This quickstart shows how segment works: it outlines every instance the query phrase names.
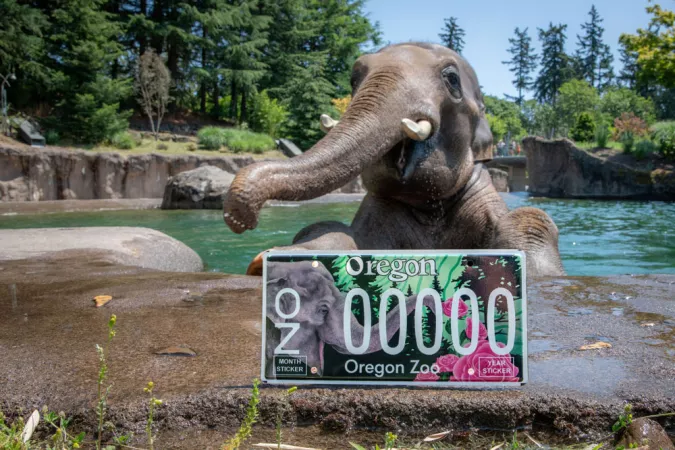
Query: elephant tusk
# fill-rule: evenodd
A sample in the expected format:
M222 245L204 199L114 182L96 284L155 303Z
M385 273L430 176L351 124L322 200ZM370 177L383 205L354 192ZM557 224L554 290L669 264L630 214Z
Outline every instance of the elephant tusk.
M339 123L339 121L336 121L329 116L323 113L320 117L320 127L323 132L327 133Z
M401 122L402 129L409 138L418 141L424 141L430 136L432 127L430 122L425 120L420 120L419 122L415 122L409 119L405 118Z

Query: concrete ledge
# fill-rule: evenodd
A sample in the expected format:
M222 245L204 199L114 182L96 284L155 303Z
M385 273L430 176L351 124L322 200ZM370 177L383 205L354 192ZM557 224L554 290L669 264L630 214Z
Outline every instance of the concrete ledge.
M121 429L144 432L147 399L141 390L149 380L154 380L156 396L166 402L155 415L159 431L175 435L211 430L231 430L242 420L252 378L259 376L261 297L259 278L209 273L164 273L64 256L47 259L30 259L0 262L0 350L0 407L4 412L48 406L74 417L79 428L91 431L97 418L94 412L97 365L94 343L104 343L108 318L114 313L118 316L117 333L110 351L110 419ZM510 429L527 426L569 439L587 439L606 434L627 401L633 403L635 416L675 411L675 304L672 300L675 275L658 275L633 277L538 279L528 289L530 340L530 384L520 389L483 391L411 389L325 389L301 388L292 398L286 420L323 431L339 431L323 448L338 448L344 441L341 433L349 430L394 431L403 436L452 429ZM283 398L283 388L263 388L259 430L273 430L278 406ZM156 351L171 346L186 346L198 353L196 357L159 356ZM599 340L610 341L612 348L582 352L578 347ZM94 308L91 297L101 294L114 297L104 308ZM190 448L189 441L171 443L171 448ZM312 446L310 437L301 443Z

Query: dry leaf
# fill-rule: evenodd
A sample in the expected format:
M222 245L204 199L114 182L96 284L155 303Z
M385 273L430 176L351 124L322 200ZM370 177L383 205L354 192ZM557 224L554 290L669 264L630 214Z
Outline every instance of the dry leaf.
M498 450L505 445L503 444L505 443L500 443L502 444L499 444L491 448L490 450Z
M580 350L590 350L606 348L611 348L612 346L611 344L606 342L600 341L597 342L592 344L580 346Z
M94 297L93 301L95 302L95 306L98 308L103 306L111 300L112 300L112 296L108 295L99 295Z
M30 439L40 420L40 416L38 411L34 410L33 412L26 422L24 426L23 433L22 431L21 438L23 443L27 443Z
M261 448L270 449L270 450L279 448L283 450L321 450L316 448L302 447L285 444L269 443L259 443L251 445L256 448Z
M184 347L171 346L157 352L155 353L159 355L176 356L181 356L196 357L197 353L190 348Z
M652 327L656 325L653 323L642 323L641 326L644 327Z
M538 448L542 448L543 446L529 435L527 432L523 432L527 438L531 440Z
M443 431L445 432L441 432L433 434L428 436L423 439L423 442L432 442L443 439L451 433L451 431Z

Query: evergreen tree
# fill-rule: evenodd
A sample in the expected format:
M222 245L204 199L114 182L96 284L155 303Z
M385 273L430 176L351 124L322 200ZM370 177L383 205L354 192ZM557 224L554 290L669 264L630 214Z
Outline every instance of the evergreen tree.
M590 85L600 90L609 85L613 77L613 69L612 67L613 57L609 48L602 40L604 32L604 28L600 25L603 21L594 5L593 4L589 13L590 21L582 24L582 28L585 32L584 36L577 35L578 43L577 57L580 63L580 76L588 81Z
M535 92L535 96L540 103L555 104L560 86L571 78L572 70L572 65L569 56L565 53L564 49L566 37L565 32L567 25L560 24L555 26L551 22L547 30L539 29L539 38L542 43L541 68L534 85Z
M100 142L117 132L126 129L130 112L119 113L119 102L131 95L131 84L129 79L113 79L111 75L113 66L122 53L122 46L117 41L123 32L120 25L111 19L111 15L102 8L106 0L57 0L49 3L51 19L49 50L50 59L48 63L58 74L52 88L52 95L59 99L56 105L56 118L51 125L79 141L88 142Z
M515 77L512 83L519 93L516 97L509 97L513 100L520 106L524 99L524 92L530 90L533 86L534 82L530 74L533 72L537 65L537 57L531 45L531 39L528 34L528 29L521 30L517 27L515 30L515 37L508 40L511 45L508 51L512 56L511 61L505 61L502 63L510 66L510 71L514 73Z
M442 31L439 35L442 43L447 47L461 54L465 44L464 40L465 32L458 24L456 17L451 17L444 20L444 27Z
M443 293L443 289L441 285L439 280L438 275L435 275L432 282L432 289L433 289L438 292L442 299Z
M622 44L620 49L621 61L623 67L618 76L618 80L621 85L630 89L635 89L637 85L639 68L637 60L638 60L638 56L637 52L628 50L625 45Z
M406 295L408 297L410 297L414 295L414 293L410 284L409 283Z

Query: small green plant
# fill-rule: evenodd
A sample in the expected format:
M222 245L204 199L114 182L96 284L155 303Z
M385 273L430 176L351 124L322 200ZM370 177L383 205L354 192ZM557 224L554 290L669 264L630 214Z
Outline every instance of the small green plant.
M632 423L633 418L632 411L632 404L626 404L623 413L619 415L618 420L613 424L612 429L613 432L616 433L625 428Z
M298 389L295 385L287 390L284 394L283 398L283 402L279 409L277 413L276 424L276 438L277 446L278 450L282 449L281 448L282 438L282 429L281 429L284 410L289 404L289 400L291 395Z
M107 398L112 385L104 386L107 379L108 373L107 357L112 340L116 333L115 328L117 317L113 314L110 318L108 324L108 338L104 348L97 344L96 348L99 360L99 372L97 384L97 406L96 411L98 419L97 434L96 449L101 450L101 445L104 420L107 407Z
M51 129L46 131L45 136L45 140L47 145L56 145L59 143L60 139L60 134L55 130Z
M650 156L651 154L656 152L656 146L653 142L646 140L640 140L635 146L632 152L633 156L638 160L644 159Z
M205 150L218 150L224 145L231 151L235 153L245 152L262 153L275 147L274 140L269 136L264 134L252 132L246 129L207 127L200 129L198 135L199 143Z
M259 413L257 407L260 401L260 394L259 390L260 380L254 378L253 383L251 397L246 410L246 415L235 436L222 445L221 450L236 450L250 437L253 425L256 421Z
M375 446L375 450L392 450L398 438L396 435L388 431L385 435L385 442L383 448L378 445ZM367 450L366 448L359 444L351 442L349 442L351 446L357 450Z
M160 143L156 145L157 150L168 150L168 145L163 143Z
M595 141L597 148L607 148L610 136L610 131L608 126L604 124L596 126L595 137Z
M155 438L152 433L152 428L154 416L154 411L155 407L162 404L162 400L155 398L153 394L154 383L151 380L144 389L145 394L146 392L150 397L148 407L148 415L146 425L146 432L148 447L151 450L155 447L153 446Z
M4 414L0 411L0 448L6 450L24 450L28 447L23 443L22 434L24 427L24 423L22 417L15 421L10 425L6 423Z
M630 131L625 131L620 135L619 140L625 153L631 153L635 143L635 135Z
M133 148L137 145L134 139L127 131L122 131L114 134L110 141L111 145L119 149L128 150Z
M84 432L79 433L77 436L71 436L68 432L67 428L70 423L70 419L66 417L64 412L59 412L58 414L48 411L46 405L43 409L43 418L46 423L55 430L52 439L55 449L65 449L67 448L78 449L83 441L85 436Z
M659 152L667 159L675 159L675 121L657 122L652 128L652 138L657 147Z
M593 117L591 113L587 112L582 112L578 116L575 124L571 131L571 136L573 140L581 142L585 142L592 141L594 137L595 133L595 125Z
M198 146L194 143L190 143L187 148L189 150L187 151L193 152L197 150L198 148Z

